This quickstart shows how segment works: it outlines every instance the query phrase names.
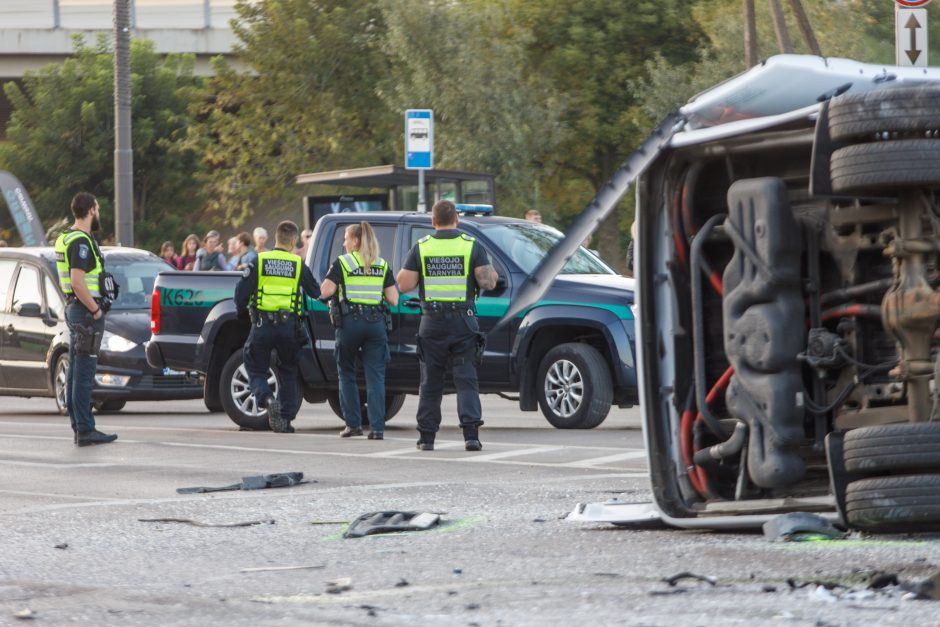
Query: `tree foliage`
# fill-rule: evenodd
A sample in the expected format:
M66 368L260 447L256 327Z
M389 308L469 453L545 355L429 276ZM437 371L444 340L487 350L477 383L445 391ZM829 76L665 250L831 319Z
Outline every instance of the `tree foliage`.
M3 87L14 108L7 130L8 143L0 155L0 167L14 172L25 184L46 226L68 215L70 197L82 189L96 194L102 209L102 232L106 238L113 232L112 200L114 193L114 137L113 60L104 37L89 47L80 36L75 38L75 55L60 64L50 65L26 75L22 86L9 82ZM193 86L194 57L173 55L161 60L150 41L134 40L131 49L135 232L138 246L158 247L161 240L181 235L191 215L201 204L200 193L192 173L198 169L194 153L177 146L190 121L185 92Z
M382 22L380 13L372 0L347 1L265 0L257 3L239 2L235 31L241 42L236 54L248 71L238 71L218 58L214 64L216 75L196 97L193 111L199 121L190 131L188 145L203 154L210 212L236 225L244 223L260 203L289 202L300 193L293 187L294 176L306 172L390 163L394 160L399 117L391 114L376 95L375 86L389 74L388 62L381 49Z

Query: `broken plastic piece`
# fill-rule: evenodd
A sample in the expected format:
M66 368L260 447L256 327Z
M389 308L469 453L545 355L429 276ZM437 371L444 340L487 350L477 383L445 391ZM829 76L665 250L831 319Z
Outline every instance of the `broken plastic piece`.
M396 532L425 530L440 523L440 515L429 513L393 511L365 513L352 522L344 533L344 538L354 538L377 534Z
M68 548L68 543L61 543L54 545L54 548L63 550Z
M29 608L25 608L13 614L14 618L22 620L31 620L36 618L36 613Z
M691 579L707 583L712 586L716 586L716 582L715 578L706 576L699 575L686 571L665 579L661 580L666 583L671 587L675 587L679 581L686 579Z
M919 580L901 582L901 588L915 594L917 599L925 599L940 600L940 570L937 570L927 577Z
M764 537L773 542L784 541L809 541L833 539L843 539L848 535L834 526L830 520L815 514L804 512L793 512L773 517L762 526Z
M342 592L350 590L352 587L352 579L348 577L345 577L327 582L327 586L326 593L331 594L338 594Z
M177 488L177 493L181 494L204 493L224 491L251 490L292 486L309 482L303 481L303 472L287 472L274 474L243 477L241 483L218 487L193 487Z
M240 569L240 573L274 572L314 569L324 568L324 565L302 565L298 566L287 566L265 567L256 567Z

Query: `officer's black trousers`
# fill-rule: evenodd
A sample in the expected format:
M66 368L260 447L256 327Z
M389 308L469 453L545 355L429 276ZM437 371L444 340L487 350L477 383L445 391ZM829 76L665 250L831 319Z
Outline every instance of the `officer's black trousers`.
M448 363L452 363L454 383L457 391L457 410L461 427L477 427L483 424L476 369L474 363L479 328L476 317L463 314L455 314L436 319L423 314L420 324L417 342L421 376L417 415L418 431L432 433L438 432L441 421L441 404L444 386L445 369Z
M271 366L271 350L276 350L278 355L277 374L279 385L278 397L281 405L281 417L289 421L294 418L299 408L297 369L299 350L303 344L302 335L298 325L290 323L275 324L264 320L260 326L253 324L243 352L245 367L250 379L250 388L258 404L263 407L267 398L273 394L268 381L268 371Z

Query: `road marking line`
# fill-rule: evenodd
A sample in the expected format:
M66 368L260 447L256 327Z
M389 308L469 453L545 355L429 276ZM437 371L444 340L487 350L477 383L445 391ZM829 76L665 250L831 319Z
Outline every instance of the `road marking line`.
M114 497L94 496L85 496L55 493L15 490L0 489L0 494L20 495L70 499L83 501L85 505L92 505L99 501L116 502L123 500ZM75 504L60 504L66 507L73 507ZM55 506L40 506L41 508L50 507L57 507Z
M62 462L35 462L15 460L0 460L0 465L6 465L62 469L83 468L101 468L119 466L115 463L99 462L76 463Z
M475 456L467 459L476 462L484 462L511 457L551 452L565 449L565 447L543 447L537 448L514 450Z
M633 450L635 451L620 454L594 458L561 464L559 464L566 467L581 468L589 468L596 467L603 464L626 460L646 458L647 454L645 450Z

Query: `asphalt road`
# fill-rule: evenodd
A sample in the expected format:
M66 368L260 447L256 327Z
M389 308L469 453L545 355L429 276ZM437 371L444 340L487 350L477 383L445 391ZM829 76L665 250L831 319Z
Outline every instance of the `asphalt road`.
M580 501L650 499L638 410L615 410L602 426L592 431L555 431L537 413L520 413L514 403L492 396L484 397L483 452L464 453L451 397L445 400L445 423L434 453L414 450L413 398L388 425L384 442L337 438L342 423L324 406L304 406L292 435L238 431L223 414L208 415L200 402L132 403L121 413L98 417L99 428L121 435L116 444L76 449L66 422L48 399L2 399L0 409L0 624L24 624L13 616L28 607L35 613L34 624L131 625L366 625L568 625L574 623L644 625L794 624L819 625L890 624L940 625L938 602L903 600L900 592L862 593L864 579L877 569L916 578L940 564L940 541L935 537L895 537L812 543L769 543L757 534L716 534L663 530L633 530L561 520ZM345 524L363 513L384 510L441 512L443 525L428 531L343 540ZM178 495L176 487L231 485L247 475L301 470L310 483L283 489ZM857 589L856 595L809 586L791 590L786 580L825 580ZM687 580L672 588L661 580L685 570L715 578L716 585ZM158 518L187 519L208 525L270 521L245 527L205 527L176 522L142 522ZM331 594L329 582L347 578L350 589Z

